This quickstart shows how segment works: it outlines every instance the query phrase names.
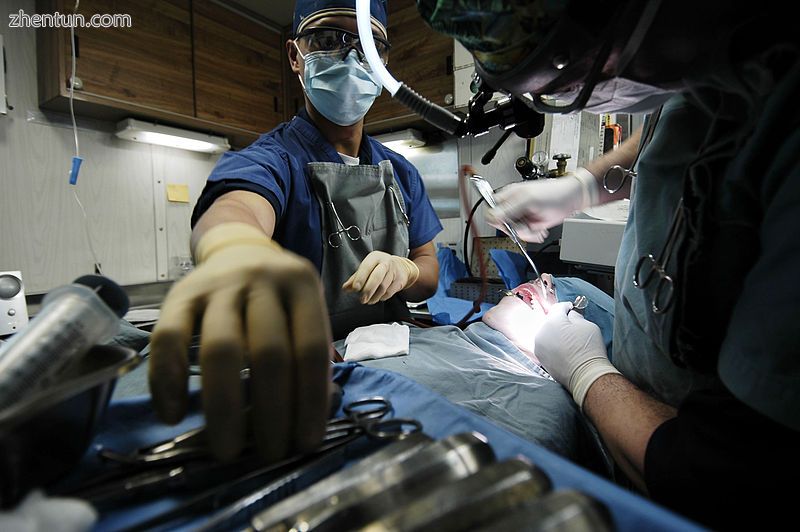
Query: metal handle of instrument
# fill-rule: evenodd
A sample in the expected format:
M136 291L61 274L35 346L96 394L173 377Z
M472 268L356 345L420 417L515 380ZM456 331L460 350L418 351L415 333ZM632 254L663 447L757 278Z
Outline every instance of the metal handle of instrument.
M435 530L471 530L478 526L487 525L515 510L527 502L540 498L552 488L551 482L545 473L520 457L488 465L472 475L438 488L425 496L416 498L408 504L386 509L384 516L364 528L371 532L405 532Z
M389 458L368 468L362 467L354 471L349 468L255 516L250 523L255 531L272 531L292 529L313 529L321 525L328 529L353 528L371 521L376 516L372 514L379 507L385 512L387 508L407 501L421 492L445 483L474 474L484 465L494 462L495 456L485 437L476 433L460 433L435 442L426 443L402 455ZM360 522L354 522L355 516L359 516Z

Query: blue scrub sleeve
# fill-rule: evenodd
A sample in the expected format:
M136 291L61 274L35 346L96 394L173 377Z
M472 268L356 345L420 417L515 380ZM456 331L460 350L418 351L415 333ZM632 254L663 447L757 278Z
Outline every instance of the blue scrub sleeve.
M251 191L261 194L272 204L278 219L280 219L285 209L287 198L291 191L291 174L289 162L286 153L262 142L258 142L241 151L225 153L217 163L214 169L210 174L204 195L213 189L212 184L224 181L231 183L242 182L252 183L256 187L251 187ZM265 189L268 193L262 193Z
M408 214L410 223L409 228L409 247L413 249L421 246L433 240L443 227L429 199L421 176L416 168L409 161L404 161L409 181L409 203Z

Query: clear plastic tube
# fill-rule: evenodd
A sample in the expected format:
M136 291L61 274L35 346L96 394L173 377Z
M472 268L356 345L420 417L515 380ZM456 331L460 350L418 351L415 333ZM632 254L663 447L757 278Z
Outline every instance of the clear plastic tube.
M414 91L405 84L396 80L388 71L380 58L375 45L372 30L370 8L370 0L356 0L357 21L360 41L371 70L377 75L384 88L390 93L393 98L409 108L429 123L450 134L463 136L465 124L463 119L446 109L428 100Z
M358 24L359 36L365 55L371 69L378 77L384 88L393 96L397 93L401 85L387 70L376 49L372 32L371 16L370 11L370 0L356 0L357 24Z
M9 340L0 351L0 408L4 408L23 398L29 393L34 392L53 383L62 369L89 350L92 345L104 342L112 338L119 328L119 318L90 288L76 283L54 289L45 296L41 312L33 319L28 327Z

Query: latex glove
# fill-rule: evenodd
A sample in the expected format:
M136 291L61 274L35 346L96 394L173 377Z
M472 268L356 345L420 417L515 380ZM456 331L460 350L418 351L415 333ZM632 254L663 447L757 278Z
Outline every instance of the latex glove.
M372 251L363 259L356 272L341 286L344 290L352 292L361 292L361 303L371 305L381 301L385 301L397 293L413 285L419 277L419 269L415 263L408 258L396 256L380 251Z
M588 321L579 312L571 312L572 303L564 302L553 305L535 339L536 355L549 373L572 393L574 399L582 410L588 389L601 376L612 373L620 373L609 361L601 332L598 326Z
M162 305L160 317L152 335L149 379L155 410L166 423L178 423L187 411L188 377L187 351L196 319L201 323L200 361L202 368L202 395L210 446L215 455L222 460L234 458L242 450L245 434L244 401L240 370L249 362L253 430L259 450L266 460L277 460L293 452L312 451L322 440L328 411L330 325L319 276L310 262L281 248L258 229L244 223L225 223L211 229L199 240L196 251L197 268L173 286Z
M548 235L547 229L562 223L564 219L576 211L584 209L597 203L599 195L597 181L591 173L580 167L575 172L561 177L516 183L501 188L495 195L497 207L486 212L487 223L505 232L504 222L512 226L523 241L541 243Z

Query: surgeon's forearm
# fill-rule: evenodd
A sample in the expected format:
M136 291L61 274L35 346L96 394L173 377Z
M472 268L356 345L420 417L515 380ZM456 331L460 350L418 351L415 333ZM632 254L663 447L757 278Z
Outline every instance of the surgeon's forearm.
M271 204L259 195L244 191L233 191L219 197L199 219L192 232L190 244L191 249L194 254L197 243L208 230L223 223L234 222L244 223L255 227L263 231L266 235L271 237L275 226L275 214Z
M635 159L642 133L642 128L640 127L627 139L620 144L617 149L611 151L596 159L586 164L585 168L594 175L598 182L599 198L599 203L601 204L629 197L631 180L629 178L620 190L613 194L606 191L603 187L603 177L606 171L616 164L625 168L630 168Z
M439 265L436 256L423 255L412 259L419 269L419 276L415 283L402 292L405 299L411 302L420 302L430 297L435 293L438 286Z
M601 377L590 386L583 407L585 413L596 427L616 462L634 484L645 493L644 472L645 454L649 440L656 429L663 423L677 414L675 409L654 399L639 389L620 374L609 374Z

